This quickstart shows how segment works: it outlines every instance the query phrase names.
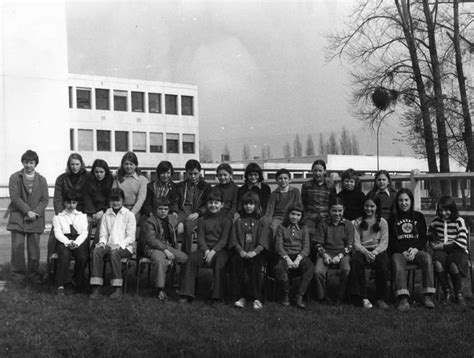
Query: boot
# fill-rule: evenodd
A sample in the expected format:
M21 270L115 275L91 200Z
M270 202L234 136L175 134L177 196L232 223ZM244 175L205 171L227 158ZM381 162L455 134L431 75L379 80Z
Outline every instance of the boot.
M299 293L298 293L296 297L296 306L301 309L305 309L306 307L306 306L303 301L303 295Z
M121 299L122 297L122 287L115 287L113 292L110 297L112 299Z
M284 291L283 298L281 304L284 306L289 306L290 304L289 295L289 291Z
M92 290L92 292L89 297L91 299L96 299L100 298L100 290L99 286L94 286Z

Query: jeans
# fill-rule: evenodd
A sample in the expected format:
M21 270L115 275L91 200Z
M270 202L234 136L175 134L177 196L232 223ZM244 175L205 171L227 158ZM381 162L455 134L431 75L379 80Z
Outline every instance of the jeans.
M31 233L16 231L11 231L11 238L12 242L11 249L11 275L12 279L24 279L28 268L28 276L33 276L39 274L39 269L40 249L39 244L40 234L36 233ZM27 254L27 266L25 260L25 238L26 236Z
M90 285L96 285L103 286L103 268L104 258L108 257L110 262L112 277L111 282L111 286L116 287L121 287L123 283L122 274L122 267L121 258L128 258L132 257L132 253L129 250L120 248L118 249L111 250L109 246L104 247L95 247L92 257L92 267L90 281Z
M232 286L232 294L234 298L247 298L261 300L262 296L263 278L262 268L265 262L265 259L262 253L250 259L241 257L237 252L231 259L233 283ZM248 283L246 280L246 275L248 278Z
M154 285L154 287L161 288L165 287L166 278L166 274L169 266L173 260L166 259L166 254L160 250L155 249L151 251L150 258L152 262L152 274ZM174 261L178 264L182 265L187 261L188 257L186 254L179 250L169 247L168 246L168 250L175 256Z
M275 274L276 278L282 287L283 291L288 292L290 289L289 272L292 271L298 274L303 275L298 289L298 294L303 295L305 294L307 290L313 276L313 266L311 261L306 255L301 261L297 269L289 269L287 264L285 260L281 258L275 269ZM288 255L293 262L296 259L297 255Z
M316 262L315 271L317 292L317 296L318 300L323 300L326 296L326 286L327 272L330 267L323 263L323 257L318 257ZM331 268L338 268L339 272L339 283L337 289L337 299L343 299L345 294L346 289L347 281L350 271L350 256L344 256L340 261L338 265L331 265Z
M434 282L434 276L431 255L424 251L420 250L416 255L413 261L416 266L422 270L422 294L431 294L435 293ZM392 265L394 280L395 296L405 295L410 296L410 293L407 287L407 276L406 269L407 259L400 253L394 253L392 256Z
M352 256L350 263L351 265L351 270L349 276L349 295L356 296L362 298L367 298L366 275L366 267L372 267L375 271L375 279L376 295L377 299L385 299L387 282L389 278L389 260L386 252L379 253L376 257L374 262L369 263L363 254L359 252L355 252Z
M74 272L73 279L78 287L84 287L84 272L89 260L89 241L87 238L80 246L73 250L67 247L61 242L57 241L56 250L58 257L56 275L56 282L57 286L62 286L68 282L69 270L70 263L73 258L75 259Z

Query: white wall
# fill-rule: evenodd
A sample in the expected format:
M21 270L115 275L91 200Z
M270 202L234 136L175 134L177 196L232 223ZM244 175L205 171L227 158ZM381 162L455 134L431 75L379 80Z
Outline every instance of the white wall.
M0 185L6 185L11 173L21 168L20 157L28 149L36 150L40 158L38 169L51 184L56 177L65 167L69 146L67 78L68 74L66 18L65 5L63 1L56 1L48 3L40 2L17 2L0 0L0 109L1 113L0 142Z

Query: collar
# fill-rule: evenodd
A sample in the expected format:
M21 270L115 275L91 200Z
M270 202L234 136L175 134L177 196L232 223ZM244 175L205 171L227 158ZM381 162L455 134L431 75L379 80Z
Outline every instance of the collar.
M262 185L261 185L262 183L260 182L255 183L257 184L247 184L247 185L250 190L254 187L258 187L256 188L261 189Z
M300 230L300 226L297 224L295 224L291 223L290 226L290 228L294 227L295 229L299 231Z
M342 218L337 225L332 222L332 219L329 219L329 225L334 226L336 226L345 225L346 221L346 219L344 218Z
M388 188L384 190L379 190L378 189L377 194L385 194L390 197L390 191Z
M139 178L138 174L136 173L138 172L135 172L131 175L125 177L128 178L132 178L136 180L140 179Z
M76 209L74 211L70 213L65 210L64 210L58 214L59 216L76 215L82 215L82 212L81 212Z
M289 186L287 191L285 192L290 192L294 190L295 190L295 188L291 186ZM282 192L278 186L275 190L275 192L279 192L282 193Z
M112 208L107 209L106 213L107 215L116 216L120 214L124 214L124 213L129 210L126 207L122 206L122 207L118 212L116 215L114 211Z

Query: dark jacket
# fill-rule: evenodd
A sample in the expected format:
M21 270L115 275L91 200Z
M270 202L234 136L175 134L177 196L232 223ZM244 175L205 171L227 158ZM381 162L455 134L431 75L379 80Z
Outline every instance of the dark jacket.
M197 213L201 216L207 212L206 203L206 199L212 188L210 184L206 182L202 177L196 185L198 193L195 197L191 207L191 213ZM184 211L184 206L186 198L189 183L188 179L179 183L177 187L178 199L178 211Z
M147 192L145 201L142 208L142 214L147 216L156 212L156 209L154 203L156 196L157 187L156 186L156 180L147 184ZM167 192L165 196L170 202L169 213L178 212L178 203L179 199L178 192L178 184L170 180L166 185L167 187Z
M265 249L268 250L271 231L269 229L270 223L266 217L263 217L259 219L252 217L244 217L242 216L234 222L232 227L229 248L234 248L239 253L243 251L245 247L248 247L248 251L255 251L257 254L261 252ZM252 242L246 242L247 238L247 234L251 234Z
M259 197L261 205L262 210L262 214L265 215L269 198L270 198L271 190L269 186L261 181L260 188L256 186L249 187L247 183L243 184L237 191L237 208L241 208L242 206L241 204L242 198L246 193L250 191L254 191Z
M45 178L38 173L35 173L32 192L29 193L24 175L24 171L21 170L11 175L9 181L9 193L11 202L8 208L9 214L9 218L7 226L7 230L12 231L16 231L32 233L43 233L45 225L45 210L49 202L48 186ZM33 211L38 214L37 220L26 220L26 212Z
M164 251L167 247L177 248L176 233L177 219L172 215L168 215L168 226L171 242L168 244L164 242L164 229L162 225L163 221L155 215L152 215L147 218L144 225L143 232L139 241L139 247L138 252L139 256L144 256L151 257L152 249Z
M77 209L79 211L84 212L83 185L84 187L87 177L87 171L84 171L79 174L79 178L77 182L73 185L70 179L70 174L66 173L61 174L56 180L55 184L54 197L54 206L55 214L57 215L64 210L63 199L63 194L68 191L76 192L79 196L78 200Z
M113 182L113 178L110 178L108 181L105 179L101 181L97 181L91 172L86 179L85 184L82 189L83 191L84 209L86 214L92 215L102 210L104 213L109 207L109 197L110 191L112 187Z

